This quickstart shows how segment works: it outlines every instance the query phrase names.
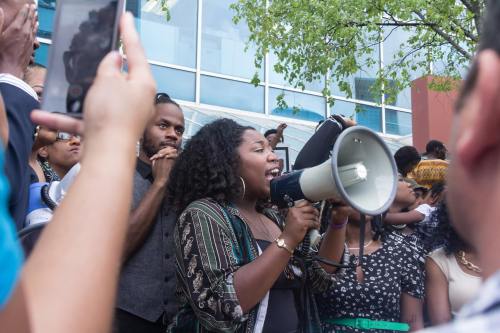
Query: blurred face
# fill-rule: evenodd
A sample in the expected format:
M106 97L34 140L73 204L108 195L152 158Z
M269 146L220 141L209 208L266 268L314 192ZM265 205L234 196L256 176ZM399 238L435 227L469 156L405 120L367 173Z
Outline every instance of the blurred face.
M247 130L243 133L242 142L238 148L238 152L240 160L240 167L239 174L244 179L246 186L245 196L251 196L255 198L262 199L268 198L270 194L270 181L274 178L279 175L279 166L277 157L273 152L267 140L261 134L254 130Z
M79 162L81 157L81 142L79 137L70 135L68 139L58 139L53 143L41 149L41 155L47 159L49 163L58 174L61 177L72 168L75 164Z
M403 180L402 178L399 178L397 187L397 191L394 203L398 205L399 206L408 207L414 204L417 199L415 193L411 187L411 185Z
M41 142L43 146L49 145L53 143L57 140L57 131L51 130L47 128L43 127L40 126L36 140Z
M42 68L36 68L34 69L30 69L28 75L26 75L25 79L26 83L31 86L36 93L41 104L42 100L42 95L44 87L44 82L46 74L46 69Z
M278 134L272 133L274 134L269 134L266 138L269 143L274 140L277 135Z
M181 147L182 141L182 137L185 128L184 117L180 108L173 104L169 103L167 104L159 104L155 106L156 110L155 117L150 122L146 128L143 136L141 148L147 157L151 157L164 148L168 146L178 149Z

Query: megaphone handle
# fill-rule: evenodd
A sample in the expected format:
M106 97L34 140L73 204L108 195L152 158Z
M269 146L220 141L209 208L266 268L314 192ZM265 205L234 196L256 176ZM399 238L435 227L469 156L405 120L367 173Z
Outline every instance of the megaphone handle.
M360 214L360 234L359 241L360 247L359 251L358 264L359 267L362 267L363 263L364 247L365 236L366 222L366 217L364 214Z

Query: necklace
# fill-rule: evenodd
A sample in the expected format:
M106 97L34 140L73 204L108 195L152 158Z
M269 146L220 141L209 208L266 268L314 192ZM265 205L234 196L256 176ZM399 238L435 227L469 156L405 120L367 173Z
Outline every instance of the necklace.
M478 266L474 264L466 259L466 255L465 251L459 251L457 255L460 262L460 263L464 265L467 269L477 273L481 273L482 271L482 269Z
M369 246L373 243L373 240L371 240L363 246L363 248L367 248ZM358 250L361 248L359 247L348 247L349 250Z

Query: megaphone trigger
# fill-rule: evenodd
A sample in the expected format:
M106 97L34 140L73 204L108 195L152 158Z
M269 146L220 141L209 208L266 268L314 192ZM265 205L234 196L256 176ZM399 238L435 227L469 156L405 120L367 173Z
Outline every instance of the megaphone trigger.
M294 206L295 204L294 200L287 194L286 193L283 197L283 201L286 202L287 207L290 208Z

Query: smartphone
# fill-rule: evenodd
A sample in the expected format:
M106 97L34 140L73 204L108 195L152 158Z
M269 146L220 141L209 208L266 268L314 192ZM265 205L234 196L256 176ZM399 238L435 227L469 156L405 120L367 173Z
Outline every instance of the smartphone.
M42 109L48 111L62 113L77 117L82 117L84 104L86 95L95 78L98 67L101 61L109 52L118 48L118 25L120 17L124 9L124 0L58 0L52 43L49 53L48 71L46 76L43 96Z

